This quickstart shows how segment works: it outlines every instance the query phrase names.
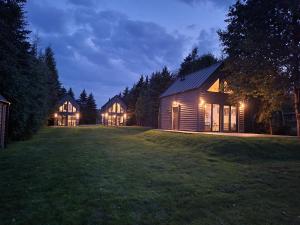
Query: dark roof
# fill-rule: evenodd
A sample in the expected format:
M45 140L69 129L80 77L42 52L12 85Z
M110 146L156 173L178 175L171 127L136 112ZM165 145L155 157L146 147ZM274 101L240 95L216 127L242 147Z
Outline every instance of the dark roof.
M0 102L3 102L9 104L11 103L9 102L1 95L0 96Z
M222 62L220 62L195 72L188 75L186 75L184 80L181 80L181 78L177 78L174 82L160 97L164 97L175 94L198 88L200 88L216 70L221 66Z
M127 110L127 106L123 99L119 95L115 95L114 97L110 99L102 106L100 110L102 111L105 110L113 104L113 103L118 102L122 104L124 108L125 107Z
M73 97L67 94L65 95L58 101L57 105L60 106L62 105L67 101L71 102L74 107L78 110L80 109L80 106L79 105Z

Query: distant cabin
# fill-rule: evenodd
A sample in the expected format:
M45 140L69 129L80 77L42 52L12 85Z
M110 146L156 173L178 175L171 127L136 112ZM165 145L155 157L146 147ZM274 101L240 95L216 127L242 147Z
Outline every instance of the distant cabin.
M66 95L58 101L56 112L54 114L54 125L59 126L76 126L79 124L80 114L80 108L77 102L69 95Z
M160 97L160 103L159 122L160 128L168 130L202 131L213 132L244 132L244 103L240 103L236 105L231 105L228 98L230 93L228 89L226 81L221 71L222 63L217 63L211 66L177 79Z
M6 146L7 134L8 128L8 124L9 110L10 102L7 101L4 97L0 95L0 148L4 148Z
M101 107L100 114L101 112L101 124L109 126L121 126L126 125L127 117L127 106L120 96L116 95Z

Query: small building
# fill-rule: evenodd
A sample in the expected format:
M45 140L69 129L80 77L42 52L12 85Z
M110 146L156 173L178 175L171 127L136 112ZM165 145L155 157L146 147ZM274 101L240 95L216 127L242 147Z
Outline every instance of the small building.
M221 71L222 63L216 63L216 64L185 76L176 79L172 85L160 96L160 101L159 124L161 129L172 130L200 131L217 132L244 132L244 103L241 102L237 105L230 105L229 98L230 91L228 90L226 81Z
M77 102L69 95L65 95L62 99L60 99L57 105L57 110L54 114L54 125L59 126L76 126L79 124L80 114L80 108Z
M0 95L0 148L4 148L6 146L7 134L8 128L8 124L9 110L10 102L7 101L4 97Z
M121 126L126 125L127 117L127 107L125 103L120 96L116 95L105 104L102 106L100 111L101 115L101 124L109 126Z

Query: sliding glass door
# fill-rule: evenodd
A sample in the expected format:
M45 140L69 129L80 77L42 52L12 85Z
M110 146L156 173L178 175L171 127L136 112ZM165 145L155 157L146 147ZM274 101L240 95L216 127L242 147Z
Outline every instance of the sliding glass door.
M216 104L213 104L212 117L212 131L220 131L220 105Z

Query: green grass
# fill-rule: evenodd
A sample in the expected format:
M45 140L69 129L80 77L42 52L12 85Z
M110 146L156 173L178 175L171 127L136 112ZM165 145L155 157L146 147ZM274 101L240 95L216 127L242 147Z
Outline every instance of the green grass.
M45 128L31 140L10 144L8 149L0 152L0 224L48 225L131 224L141 225L176 224L180 225L191 224L281 225L300 224L300 141L294 138L245 138L214 136L199 134L182 134L134 128L79 127L81 128Z

